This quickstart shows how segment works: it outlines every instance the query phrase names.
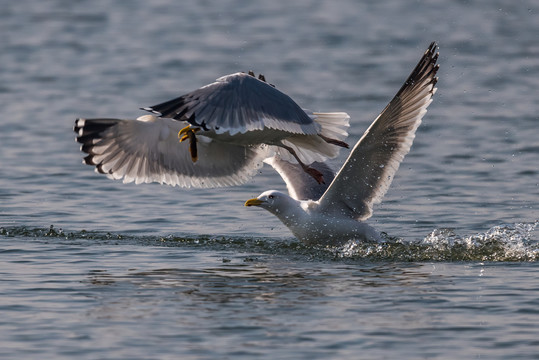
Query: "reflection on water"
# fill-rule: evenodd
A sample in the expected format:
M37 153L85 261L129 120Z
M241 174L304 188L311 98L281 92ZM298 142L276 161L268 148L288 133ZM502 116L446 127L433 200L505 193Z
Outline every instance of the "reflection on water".
M255 260L234 256L234 259L215 267L215 260L207 268L200 264L195 268L184 267L140 270L130 269L124 273L114 273L104 270L90 270L84 283L98 300L98 305L86 314L90 317L112 319L150 317L156 316L154 312L162 306L185 309L191 308L208 316L216 312L221 314L238 311L246 311L250 307L268 309L269 313L287 309L291 310L327 302L336 296L342 299L361 293L378 293L385 291L392 291L396 288L417 288L409 292L422 293L426 282L436 283L439 287L447 281L442 274L433 274L433 266L415 263L383 264L365 263L359 268L354 265L344 263L332 269L325 268L322 263L311 263L312 266L291 266L286 262L268 262L265 254L261 260ZM127 299L125 293L131 295ZM376 288L389 288L383 290ZM265 316L270 314L257 314Z

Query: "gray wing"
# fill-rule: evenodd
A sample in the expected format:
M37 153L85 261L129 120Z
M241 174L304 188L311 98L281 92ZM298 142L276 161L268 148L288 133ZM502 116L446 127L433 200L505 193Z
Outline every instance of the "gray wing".
M273 167L280 175L285 182L290 196L297 200L318 200L324 193L333 179L335 175L334 171L326 163L320 162L312 162L309 166L321 172L326 183L320 184L311 176L304 171L299 164L284 160L277 156L274 156L263 161L267 163Z
M231 135L268 128L285 131L294 134L305 134L310 135L317 134L320 130L320 125L315 122L287 95L281 92L266 82L244 73L238 73L221 77L215 82L182 96L160 104L142 109L154 113L161 117L169 118L188 122L192 125L221 134L227 132Z
M438 58L437 45L433 41L416 67L396 95L370 126L355 146L345 163L319 202L319 210L323 212L346 214L359 220L365 220L371 216L373 203L379 203L387 191L401 162L410 149L417 129L436 90L435 85L437 81L436 74L439 67L436 63Z
M88 154L84 159L83 163L95 166L97 172L104 174L113 179L123 179L124 183L132 182L141 183L157 182L175 186L205 188L238 185L247 182L262 165L262 160L268 156L264 148L245 147L216 141L197 134L198 161L193 163L189 150L189 141L179 142L177 135L183 123L170 119L163 119L148 115L135 120L107 119L77 119L74 130L77 134L76 140L82 144L80 150Z

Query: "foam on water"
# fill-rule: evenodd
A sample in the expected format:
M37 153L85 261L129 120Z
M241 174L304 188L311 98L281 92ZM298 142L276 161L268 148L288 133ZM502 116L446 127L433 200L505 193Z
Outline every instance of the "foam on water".
M460 236L451 229L445 228L435 229L423 239L419 241L406 241L396 238L390 238L382 243L373 244L351 241L341 248L334 249L336 256L347 258L365 258L387 260L413 261L539 261L539 241L532 238L533 233L539 222L534 223L518 223L511 225L496 226L483 233L466 236Z
M452 229L445 228L435 229L422 240L408 241L398 238L388 237L381 243L364 242L351 240L342 246L332 247L333 246L316 247L308 246L294 239L211 236L142 236L105 232L88 231L84 230L72 232L57 229L51 224L50 228L10 227L0 227L0 235L4 237L31 238L42 240L58 239L63 242L74 243L86 242L90 245L109 244L128 244L146 246L163 246L218 251L234 251L240 253L252 253L307 257L311 259L328 260L344 259L353 260L425 262L434 261L480 261L503 262L539 261L539 240L533 235L539 221L531 223L520 223L496 226L483 233L461 236Z

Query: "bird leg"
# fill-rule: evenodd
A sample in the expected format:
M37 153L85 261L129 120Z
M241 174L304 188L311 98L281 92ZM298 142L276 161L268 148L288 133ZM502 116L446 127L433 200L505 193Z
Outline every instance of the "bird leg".
M193 163L197 161L198 159L197 143L196 132L200 130L200 128L192 128L190 124L186 127L181 129L178 134L179 141L182 142L188 139L189 139L189 150Z
M301 161L298 156L294 149L288 146L281 144L277 145L285 149L290 152L290 153L296 160L303 170L317 181L318 184L325 184L323 177L323 174L319 171L313 168L308 166Z
M335 139L329 138L323 135L318 135L326 142L340 147L349 148L349 146L346 142Z

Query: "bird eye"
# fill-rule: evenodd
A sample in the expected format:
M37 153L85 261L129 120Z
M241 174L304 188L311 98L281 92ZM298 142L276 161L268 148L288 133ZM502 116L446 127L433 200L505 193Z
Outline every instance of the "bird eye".
M274 197L274 195L269 195L268 197L269 199L273 199Z

